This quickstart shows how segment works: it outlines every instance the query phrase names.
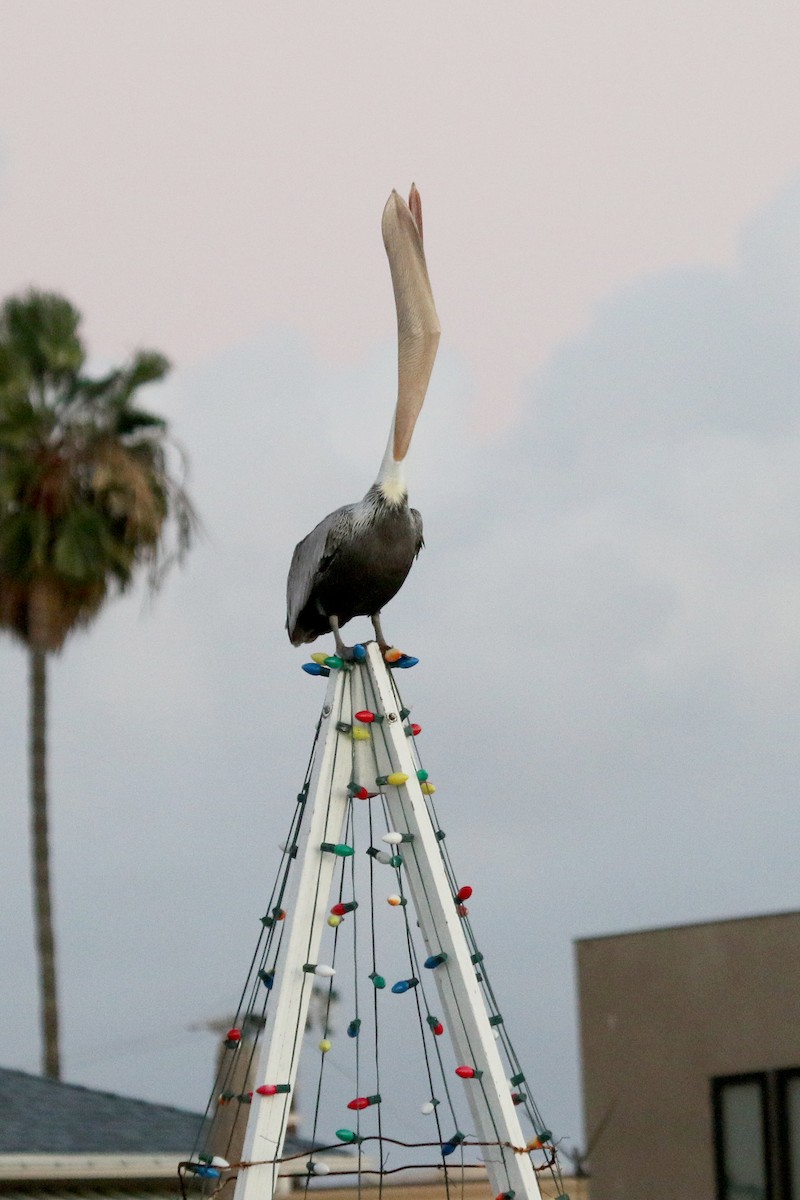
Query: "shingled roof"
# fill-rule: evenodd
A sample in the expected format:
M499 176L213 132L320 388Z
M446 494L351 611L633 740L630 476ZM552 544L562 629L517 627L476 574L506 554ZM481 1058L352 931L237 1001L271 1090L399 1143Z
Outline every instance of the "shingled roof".
M188 1154L195 1142L202 1122L201 1114L105 1092L0 1067L0 1154Z
M178 1161L195 1153L204 1117L200 1114L54 1080L0 1067L0 1200L176 1200ZM312 1142L287 1135L283 1150L289 1158L281 1174L304 1174L306 1156L315 1150ZM326 1150L316 1149L315 1158L335 1168L346 1164L350 1156L345 1146Z

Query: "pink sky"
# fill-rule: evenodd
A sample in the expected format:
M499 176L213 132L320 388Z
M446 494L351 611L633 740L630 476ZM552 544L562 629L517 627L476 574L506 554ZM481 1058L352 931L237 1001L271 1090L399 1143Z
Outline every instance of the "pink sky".
M669 265L730 260L742 222L774 193L798 164L800 11L794 3L677 2L639 5L627 1L548 3L512 0L491 12L482 4L287 4L80 0L64 5L7 0L3 7L4 70L0 79L0 142L5 160L0 258L4 293L32 282L69 292L85 311L92 348L113 358L140 342L163 347L179 364L201 359L276 322L303 330L326 359L352 362L391 331L392 311L379 232L379 215L388 190L417 181L423 194L431 271L447 347L465 359L483 399L498 413L515 407L520 381L584 324L595 302L634 277Z

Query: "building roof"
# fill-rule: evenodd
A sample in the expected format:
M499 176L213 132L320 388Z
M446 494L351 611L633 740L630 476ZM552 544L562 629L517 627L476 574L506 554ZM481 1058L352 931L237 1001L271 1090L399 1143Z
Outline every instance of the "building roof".
M0 1067L0 1198L8 1200L13 1191L37 1200L40 1192L50 1200L109 1200L115 1187L130 1200L138 1200L132 1193L145 1187L152 1200L162 1200L151 1193L154 1181L169 1179L173 1182L165 1194L175 1198L177 1162L190 1156L199 1143L204 1118L201 1114L66 1083ZM302 1174L305 1170L304 1155L313 1151L313 1142L287 1135L284 1146L285 1154L297 1156L282 1166L281 1174ZM346 1147L335 1147L316 1156L339 1166L349 1158Z
M201 1114L66 1083L14 1070L0 1068L0 1154L115 1154L134 1153L187 1155L195 1143L203 1120Z
M646 927L603 934L588 935L574 939L576 945L598 941L609 941L613 939L655 934L669 934L679 931L686 931L708 927L724 926L759 922L800 917L800 910L781 910L772 912L749 914L738 916L685 922L667 926Z

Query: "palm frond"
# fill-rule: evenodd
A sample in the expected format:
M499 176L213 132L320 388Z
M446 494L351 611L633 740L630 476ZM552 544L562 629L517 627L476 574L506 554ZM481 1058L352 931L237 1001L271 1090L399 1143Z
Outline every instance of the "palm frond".
M49 534L49 523L45 515L39 510L23 508L8 515L0 524L0 578L6 576L20 580L28 580L44 567L47 559L47 546Z
M28 451L36 446L45 444L49 438L56 421L52 413L37 411L30 401L27 395L13 396L7 395L4 397L0 396L0 454L17 455Z
M66 580L82 584L101 582L107 575L109 543L114 543L108 532L107 522L97 510L84 503L71 508L61 523L53 542L51 562L56 572Z
M166 431L167 423L164 419L145 411L126 407L117 414L114 424L114 432L120 437L141 433L146 430Z
M170 362L164 355L156 351L146 350L140 350L134 354L132 361L127 370L127 396L131 395L140 388L163 379L170 370Z
M34 380L43 382L79 373L85 358L85 351L78 332L81 318L79 311L65 298L56 294L32 289L23 295L8 298L0 308L0 340L8 345L27 365Z

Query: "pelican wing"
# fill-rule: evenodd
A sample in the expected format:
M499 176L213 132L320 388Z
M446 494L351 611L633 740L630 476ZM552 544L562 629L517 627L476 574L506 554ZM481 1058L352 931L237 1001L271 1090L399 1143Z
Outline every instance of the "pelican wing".
M410 514L413 524L416 536L417 542L416 546L415 557L418 557L421 550L424 546L423 525L422 517L419 511L415 509L410 509Z
M286 627L293 645L299 645L318 636L308 637L308 631L303 629L300 619L319 582L334 560L342 544L352 534L354 505L347 505L328 515L295 547L287 582L287 618Z
M394 190L386 203L382 220L382 234L390 266L396 305L398 329L398 393L394 426L393 458L398 462L406 457L416 421L423 403L436 356L440 335L440 328L429 280L423 247L421 201L416 187L412 186L409 206Z

